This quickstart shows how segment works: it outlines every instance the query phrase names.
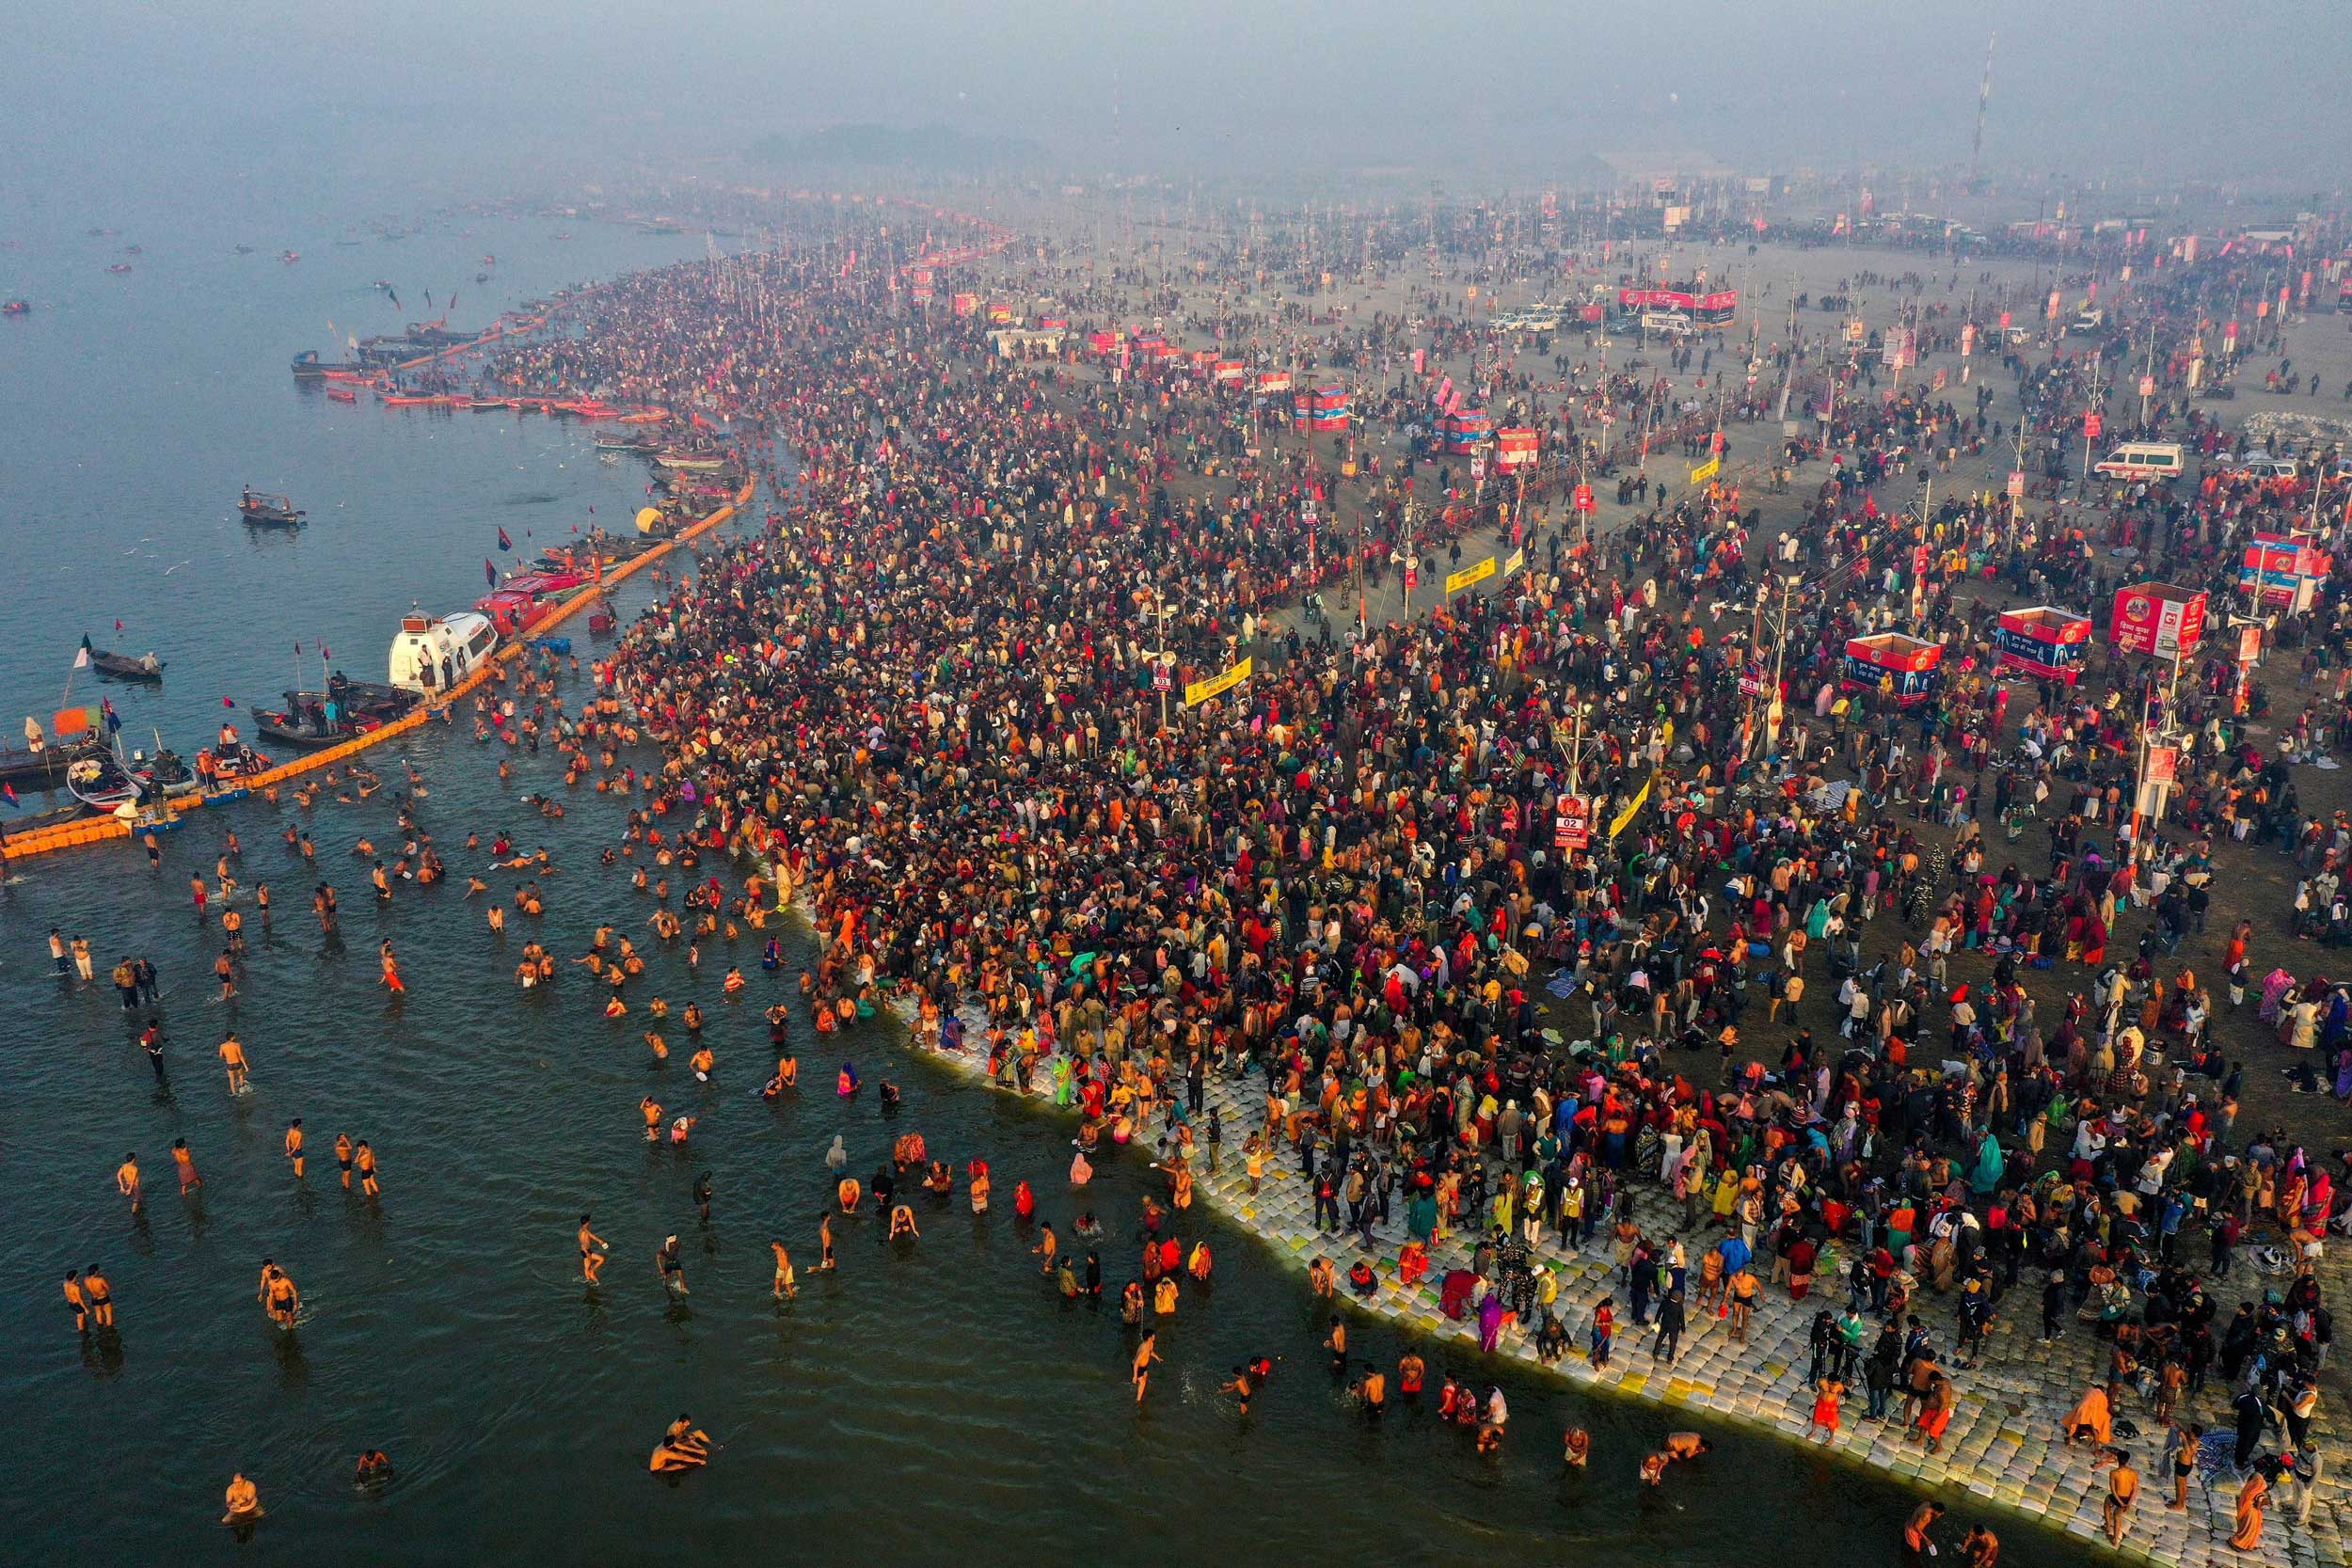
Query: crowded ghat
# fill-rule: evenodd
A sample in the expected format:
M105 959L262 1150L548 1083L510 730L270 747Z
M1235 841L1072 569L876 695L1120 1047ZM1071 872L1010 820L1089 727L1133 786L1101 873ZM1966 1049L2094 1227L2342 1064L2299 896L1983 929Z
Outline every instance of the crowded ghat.
M1327 1372L1365 1423L1409 1403L1482 1452L1540 1444L1596 1486L1665 1488L1712 1447L1694 1431L1636 1454L1512 1422L1494 1358L1787 1436L1918 1487L1899 1552L1990 1565L2023 1514L2156 1561L2332 1562L2342 1551L2327 1392L2351 1174L2338 1129L2352 1088L2352 994L2325 974L2351 929L2352 818L2305 800L2351 720L2338 576L2324 564L2249 673L2224 619L2257 536L2340 542L2344 482L2237 469L2246 444L2189 393L2277 343L2191 344L2215 263L2146 280L2148 392L2113 394L2123 348L2012 343L2007 317L2042 305L1973 263L1899 254L1839 284L1905 299L1899 349L1764 335L1799 298L1661 349L1578 322L1520 347L1484 330L1475 290L1649 265L1561 250L1502 278L1455 262L1425 278L1345 232L1274 271L1223 250L1154 273L938 214L971 242L931 293L871 239L647 272L581 295L554 333L492 354L491 386L694 408L745 449L775 503L762 527L720 538L580 676L522 660L458 716L489 743L557 750L572 784L625 801L626 832L559 895L611 908L591 953L526 952L516 979L710 1075L728 1037L767 1032L769 1100L892 1098L882 1058L908 1048L1065 1112L1074 1145L1067 1189L993 1192L983 1150L934 1150L911 1128L868 1181L835 1146L827 1214L773 1222L779 1311L860 1210L907 1247L940 1208L1010 1209L1050 1293L1111 1299L1127 1329L1115 1401L1147 1408L1214 1271L1293 1260L1327 1329L1214 1375L1246 1446L1251 1407ZM821 956L794 990L730 971L719 1003L673 1021L639 947L778 965L771 923L805 917ZM676 1236L607 1239L582 1215L577 1251L592 1291L690 1291ZM2200 471L2092 488L2080 474L2089 409L2118 437L2181 444ZM2090 631L2143 583L2208 615L2157 657ZM649 1464L673 1479L724 1461L723 1411L673 1421ZM653 1092L592 1135L685 1145L708 1135ZM1009 340L948 283L1101 330ZM537 912L543 865L494 845L514 904L477 878L493 927ZM1086 1188L1105 1160L1152 1167L1141 1212L1097 1217ZM1507 467L1461 435L1462 387L1534 454ZM1360 1314L1406 1324L1412 1348L1393 1366L1350 1355ZM1212 1259L1203 1204L1271 1243ZM292 1328L294 1288L264 1270L258 1299ZM2082 621L2021 670L2016 637Z

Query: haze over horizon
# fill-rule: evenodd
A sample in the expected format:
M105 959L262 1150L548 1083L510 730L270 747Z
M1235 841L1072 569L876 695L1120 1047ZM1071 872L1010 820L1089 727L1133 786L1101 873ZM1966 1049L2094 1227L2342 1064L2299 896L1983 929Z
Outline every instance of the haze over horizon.
M541 188L612 167L737 166L761 136L846 123L946 127L976 136L1034 139L1056 172L1261 178L1400 166L1460 188L1555 177L1603 152L1695 152L1743 169L1964 166L1988 35L2000 36L1982 168L2000 180L2245 181L2296 192L2336 189L2352 46L2331 14L2309 4L2240 10L2217 5L2036 7L2010 0L1897 19L1852 0L1765 8L1704 0L1676 8L1365 5L1343 11L1200 0L1176 5L1032 3L1005 15L926 0L883 10L724 1L700 8L584 0L557 11L423 0L390 13L236 0L198 14L123 0L18 16L5 77L18 110L14 154L0 170L1 214L35 198L87 201L148 185L167 200L225 208L295 193L367 208Z

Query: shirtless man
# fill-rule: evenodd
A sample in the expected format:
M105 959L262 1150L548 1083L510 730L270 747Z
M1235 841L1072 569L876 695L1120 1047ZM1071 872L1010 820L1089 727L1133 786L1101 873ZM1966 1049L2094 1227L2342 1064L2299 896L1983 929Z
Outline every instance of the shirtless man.
M294 1179L298 1181L304 1180L306 1164L301 1118L290 1119L284 1138L284 1155L290 1162Z
M256 1300L263 1305L268 1315L281 1329L290 1330L294 1327L299 1306L299 1293L294 1282L270 1259L263 1259Z
M103 1276L98 1265L92 1264L84 1269L82 1275L82 1288L88 1308L91 1325L102 1331L114 1329L115 1320L110 1283Z
M591 1230L591 1213L583 1212L580 1218L577 1238L584 1283L595 1286L609 1251L609 1243Z
M1135 1402L1138 1406L1142 1403L1148 1387L1149 1370L1151 1366L1161 1359L1156 1351L1156 1331L1146 1330L1138 1342L1131 1367L1131 1381L1135 1389Z
M127 1151L115 1175L119 1193L128 1200L132 1212L136 1214L143 1207L143 1187L140 1170L135 1151Z
M689 1293L679 1252L679 1239L674 1234L667 1237L657 1251L657 1271L669 1298L674 1301Z
M380 1196L375 1158L368 1142L362 1138L355 1146L354 1156L361 1182L362 1195L372 1198Z
M88 1317L87 1301L81 1284L79 1270L69 1269L64 1275L63 1293L72 1318L77 1335L86 1337L88 1332Z
M1697 1433L1684 1431L1667 1433L1662 1448L1669 1461L1689 1461L1712 1450L1712 1441Z
M244 1525L260 1518L264 1513L258 1500L258 1487L240 1473L234 1473L225 1492L225 1512L221 1522L225 1525Z
M712 1441L706 1433L693 1426L688 1414L682 1413L666 1430L649 1463L649 1468L656 1473L669 1473L707 1465Z
M794 1269L787 1250L780 1239L771 1239L771 1244L775 1263L773 1292L775 1299L784 1300L797 1295L797 1284Z
M341 1171L342 1185L345 1191L350 1190L355 1153L353 1142L346 1133L338 1132L333 1147Z
M221 1042L217 1052L225 1065L230 1094L233 1096L246 1093L248 1062L241 1043L232 1033Z
M183 1197L192 1190L202 1185L186 1141L184 1137L174 1139L171 1149L178 1174L181 1193Z

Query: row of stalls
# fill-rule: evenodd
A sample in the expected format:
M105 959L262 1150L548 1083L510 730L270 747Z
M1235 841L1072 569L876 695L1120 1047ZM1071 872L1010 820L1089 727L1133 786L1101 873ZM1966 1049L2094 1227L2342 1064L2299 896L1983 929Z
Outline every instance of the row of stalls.
M2117 649L2166 660L2187 657L2203 640L2209 610L2208 594L2155 579L2127 585L2115 593L2106 640ZM2093 640L2092 621L2083 613L2045 605L2001 610L1991 635L1996 669L2071 685L2076 682ZM1895 631L1851 639L1846 646L1841 684L1848 689L1870 690L1905 706L1927 701L1937 689L1943 647ZM2248 548L2240 581L2263 605L2292 614L2307 609L2333 566L2329 556L2290 537L2261 536ZM2251 637L2241 642L2240 660L2251 657Z
M1990 637L1998 671L2012 671L2029 677L2075 684L2093 640L2090 617L2055 606L2042 605L2001 610ZM1849 639L1841 672L1844 689L1871 691L1901 707L1928 702L1938 689L1944 646L1893 631ZM2206 596L2159 583L2142 583L2119 592L2110 624L2110 641L2122 647L2170 657L2175 647L2193 647L2201 631Z

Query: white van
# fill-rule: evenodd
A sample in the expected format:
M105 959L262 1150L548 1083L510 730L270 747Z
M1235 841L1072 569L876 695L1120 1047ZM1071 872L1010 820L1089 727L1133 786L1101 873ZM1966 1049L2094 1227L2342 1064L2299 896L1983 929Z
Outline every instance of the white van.
M1682 312L1671 310L1650 310L1643 313L1639 321L1644 332L1674 337L1690 336L1695 329L1692 318Z
M2252 451L2233 470L2241 476L2258 479L2274 479L2294 480L2299 476L2299 466L2294 458L2273 456L2264 451Z
M2118 481L2179 478L2184 471L2184 448L2177 442L2133 442L2121 445L2094 466L2094 472L2103 478Z

